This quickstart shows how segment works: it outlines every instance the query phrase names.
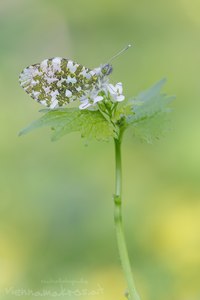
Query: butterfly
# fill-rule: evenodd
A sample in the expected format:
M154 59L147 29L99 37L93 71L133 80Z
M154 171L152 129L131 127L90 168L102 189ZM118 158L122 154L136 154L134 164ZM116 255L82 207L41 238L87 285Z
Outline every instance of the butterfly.
M90 69L67 58L55 57L54 58L46 59L39 63L31 65L26 68L20 73L19 80L20 84L27 93L35 100L41 104L52 109L59 107L62 107L74 101L79 100L83 102L88 98L101 100L102 96L99 96L99 92L104 91L108 85L108 77L112 71L112 67L109 62L97 68ZM130 44L127 47L115 55L112 59L120 54L130 47Z

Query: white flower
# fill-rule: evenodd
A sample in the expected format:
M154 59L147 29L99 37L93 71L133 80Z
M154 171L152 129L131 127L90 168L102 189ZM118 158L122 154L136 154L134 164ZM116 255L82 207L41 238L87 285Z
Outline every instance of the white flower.
M97 102L102 101L103 99L103 97L101 96L97 96L93 98L87 97L89 98L85 98L81 100L82 104L78 107L81 109L85 109L91 106L95 106Z
M115 85L109 84L108 83L107 88L110 94L111 98L111 99L114 103L115 101L120 102L124 100L125 99L124 95L122 95L123 88L122 87L122 83L120 82L118 83L114 86Z
M89 107L93 107L96 106L96 103L103 100L103 96L99 96L99 94L98 96L99 90L93 90L91 91L80 99L81 103L82 104L78 107L81 109L85 109Z
M106 98L107 97L109 96L111 101L114 102L120 102L124 100L126 98L122 94L123 89L122 88L122 83L120 82L115 85L109 84L108 78L104 77L106 78L100 78L96 84L95 88L93 88L93 90L88 91L85 95L80 98L81 103L79 107L81 110L84 109L90 108L90 110L98 109L97 105L96 104L104 99L104 94ZM102 95L99 95L100 91Z

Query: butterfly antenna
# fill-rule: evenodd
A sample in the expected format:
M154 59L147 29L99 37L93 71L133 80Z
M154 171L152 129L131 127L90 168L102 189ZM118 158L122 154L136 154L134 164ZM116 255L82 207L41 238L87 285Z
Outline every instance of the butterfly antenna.
M117 57L119 56L131 47L131 44L128 45L117 53L112 57L110 58L112 59L108 60L107 64L108 64L112 61Z

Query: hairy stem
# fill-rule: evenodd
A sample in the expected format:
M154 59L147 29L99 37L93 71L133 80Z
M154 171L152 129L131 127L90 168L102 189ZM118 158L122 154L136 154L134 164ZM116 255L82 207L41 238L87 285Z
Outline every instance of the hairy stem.
M119 139L114 139L115 147L116 176L115 181L115 189L114 202L115 206L114 211L114 216L116 232L118 247L121 262L123 271L125 276L128 288L128 291L127 296L129 300L140 300L140 298L136 290L135 286L131 269L130 262L127 249L122 223L122 176L121 153L121 137L117 138Z

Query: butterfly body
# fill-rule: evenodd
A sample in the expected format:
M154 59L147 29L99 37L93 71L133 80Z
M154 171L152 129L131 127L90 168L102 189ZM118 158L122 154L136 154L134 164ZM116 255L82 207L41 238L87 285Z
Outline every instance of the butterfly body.
M57 57L44 60L40 63L32 65L24 69L20 75L19 80L21 85L28 94L36 101L48 107L53 108L65 106L67 104L76 100L85 101L83 100L93 95L98 96L98 93L108 84L108 80L107 76L112 72L112 68L110 64L106 64L94 69L87 68L69 59Z

